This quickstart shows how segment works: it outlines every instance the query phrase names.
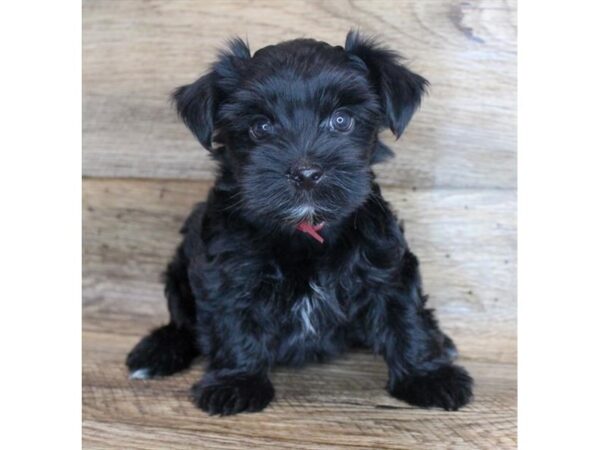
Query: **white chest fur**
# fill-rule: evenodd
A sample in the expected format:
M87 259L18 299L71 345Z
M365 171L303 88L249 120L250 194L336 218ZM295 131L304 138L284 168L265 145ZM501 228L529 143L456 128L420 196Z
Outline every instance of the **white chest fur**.
M313 281L309 281L309 286L308 293L296 302L292 308L292 312L296 319L301 324L302 333L305 337L318 335L320 331L321 318L331 315L338 315L342 314L335 298L327 293L320 285Z

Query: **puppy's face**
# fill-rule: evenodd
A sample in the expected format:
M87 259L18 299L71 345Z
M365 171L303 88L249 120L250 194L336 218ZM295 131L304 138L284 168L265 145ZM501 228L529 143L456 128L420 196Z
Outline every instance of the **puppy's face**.
M300 224L330 224L344 219L364 202L371 190L371 165L391 153L377 138L378 131L387 124L397 136L401 134L420 101L426 81L400 64L397 55L351 32L344 48L304 39L286 42L259 50L251 58L249 48L239 40L232 41L228 53L223 53L211 72L192 84L178 89L175 98L180 115L204 146L213 151L214 155L234 177L240 190L239 207L249 219L265 226L294 229ZM213 149L213 143L222 145Z

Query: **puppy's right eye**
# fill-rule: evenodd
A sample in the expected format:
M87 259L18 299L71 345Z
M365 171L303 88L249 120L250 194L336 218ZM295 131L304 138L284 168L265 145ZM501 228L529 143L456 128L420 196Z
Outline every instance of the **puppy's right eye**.
M265 118L261 118L254 123L250 128L249 132L252 137L257 140L262 139L273 133L273 125L269 120Z
M336 110L330 119L329 124L330 129L340 132L345 133L350 132L353 128L354 124L354 120L352 116L347 112L343 110Z

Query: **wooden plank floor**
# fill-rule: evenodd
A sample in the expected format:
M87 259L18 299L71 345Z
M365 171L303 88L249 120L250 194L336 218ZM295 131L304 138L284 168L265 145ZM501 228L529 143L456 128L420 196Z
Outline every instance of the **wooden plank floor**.
M83 443L85 448L148 449L211 448L326 448L489 449L516 448L516 0L297 0L284 2L269 0L83 0L83 171L84 206L83 229ZM202 359L187 372L162 380L129 382L124 364L126 353L147 330L168 320L159 277L178 241L177 231L192 205L204 198L210 186L214 168L207 155L177 119L167 97L175 86L191 81L207 68L222 43L234 34L247 38L252 49L285 39L306 36L341 44L348 29L357 27L366 33L378 33L386 43L408 56L411 67L431 81L430 94L399 142L386 133L384 139L396 152L396 159L376 169L385 194L405 221L408 241L421 261L425 287L444 327L460 347L461 361L476 378L475 402L455 413L413 408L388 396L384 390L386 371L383 362L369 353L355 352L329 363L299 370L279 369L273 375L277 399L262 413L223 418L208 417L189 402L188 389L203 373Z
M134 334L123 335L107 332L85 332L84 399L84 447L89 448L137 448L141 449L208 448L380 448L436 449L441 448L511 448L515 446L516 409L515 366L511 364L491 363L467 360L463 361L477 381L475 403L459 412L430 411L413 408L388 396L383 388L386 381L386 370L383 362L369 354L353 353L328 364L311 366L299 371L284 369L275 372L272 379L277 391L275 400L263 413L223 417L209 417L193 406L188 397L188 388L202 375L201 361L188 372L162 380L129 382L123 364L124 355L138 338Z

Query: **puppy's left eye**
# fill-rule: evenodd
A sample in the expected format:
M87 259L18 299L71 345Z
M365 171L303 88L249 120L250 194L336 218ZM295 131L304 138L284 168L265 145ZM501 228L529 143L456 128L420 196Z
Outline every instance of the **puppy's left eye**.
M261 118L256 121L253 124L250 128L250 134L254 139L259 140L264 138L273 133L273 125L267 118Z
M330 129L341 132L349 132L353 128L354 124L354 119L347 111L339 110L334 112L330 119L329 123Z

